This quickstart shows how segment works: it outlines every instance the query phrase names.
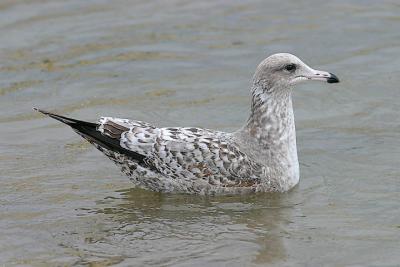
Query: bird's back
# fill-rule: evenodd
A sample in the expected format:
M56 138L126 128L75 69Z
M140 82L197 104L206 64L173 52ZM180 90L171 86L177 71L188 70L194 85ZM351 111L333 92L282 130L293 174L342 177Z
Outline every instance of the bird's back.
M101 133L112 138L119 138L122 147L131 151L142 154L146 157L143 163L136 162L107 151L102 151L121 166L123 171L140 186L147 187L151 182L151 189L158 191L201 193L220 192L231 192L235 190L256 190L261 181L262 171L262 166L246 155L234 141L231 134L223 132L191 127L178 127L158 128L143 122L105 117L100 119L98 128ZM159 189L155 188L158 182Z

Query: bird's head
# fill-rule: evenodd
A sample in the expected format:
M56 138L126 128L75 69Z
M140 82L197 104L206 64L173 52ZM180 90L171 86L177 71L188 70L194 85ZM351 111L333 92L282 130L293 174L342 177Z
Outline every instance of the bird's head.
M307 65L294 55L287 53L278 53L270 56L263 60L257 67L254 77L254 84L262 87L267 92L272 92L276 90L282 90L286 88L291 88L292 86L301 82L309 80L322 81L330 83L338 83L339 79L333 74L325 71L315 70Z

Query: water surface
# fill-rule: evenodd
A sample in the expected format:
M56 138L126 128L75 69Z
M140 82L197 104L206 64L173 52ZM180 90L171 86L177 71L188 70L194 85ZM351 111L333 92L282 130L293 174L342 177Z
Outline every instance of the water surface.
M78 265L101 266L266 266L398 266L400 259L400 182L400 90L399 86L400 52L400 4L396 1L284 1L229 1L167 1L51 1L33 0L29 1L1 1L0 6L0 261L4 266L63 266ZM65 126L31 111L34 105L79 118L93 121L102 115L125 117L148 121L161 126L198 126L223 130L235 130L246 120L249 107L249 83L255 67L265 56L276 52L293 52L311 66L337 74L342 82L336 85L309 83L295 88L294 98L301 176L301 184L290 193L227 197L204 197L180 195L166 195L135 189L111 162Z

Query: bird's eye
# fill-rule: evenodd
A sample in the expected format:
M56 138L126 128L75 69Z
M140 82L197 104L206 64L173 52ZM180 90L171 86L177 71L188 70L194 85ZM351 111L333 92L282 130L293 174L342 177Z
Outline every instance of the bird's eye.
M285 66L285 70L286 70L290 72L292 72L296 69L296 65L294 64L289 64Z

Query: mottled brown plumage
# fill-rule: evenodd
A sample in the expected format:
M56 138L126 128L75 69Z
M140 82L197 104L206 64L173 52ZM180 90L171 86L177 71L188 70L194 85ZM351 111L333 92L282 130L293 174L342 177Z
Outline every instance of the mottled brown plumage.
M44 111L39 111L51 117L66 123L121 167L122 172L129 176L136 186L160 192L177 192L203 194L225 194L274 191L282 192L288 190L299 182L299 171L297 154L295 128L291 95L291 89L294 84L306 80L324 80L330 82L339 82L335 75L325 72L313 70L293 55L283 53L270 56L259 65L253 78L251 114L245 125L235 133L230 133L191 127L178 127L158 128L145 122L107 117L102 117L97 124L75 120Z

